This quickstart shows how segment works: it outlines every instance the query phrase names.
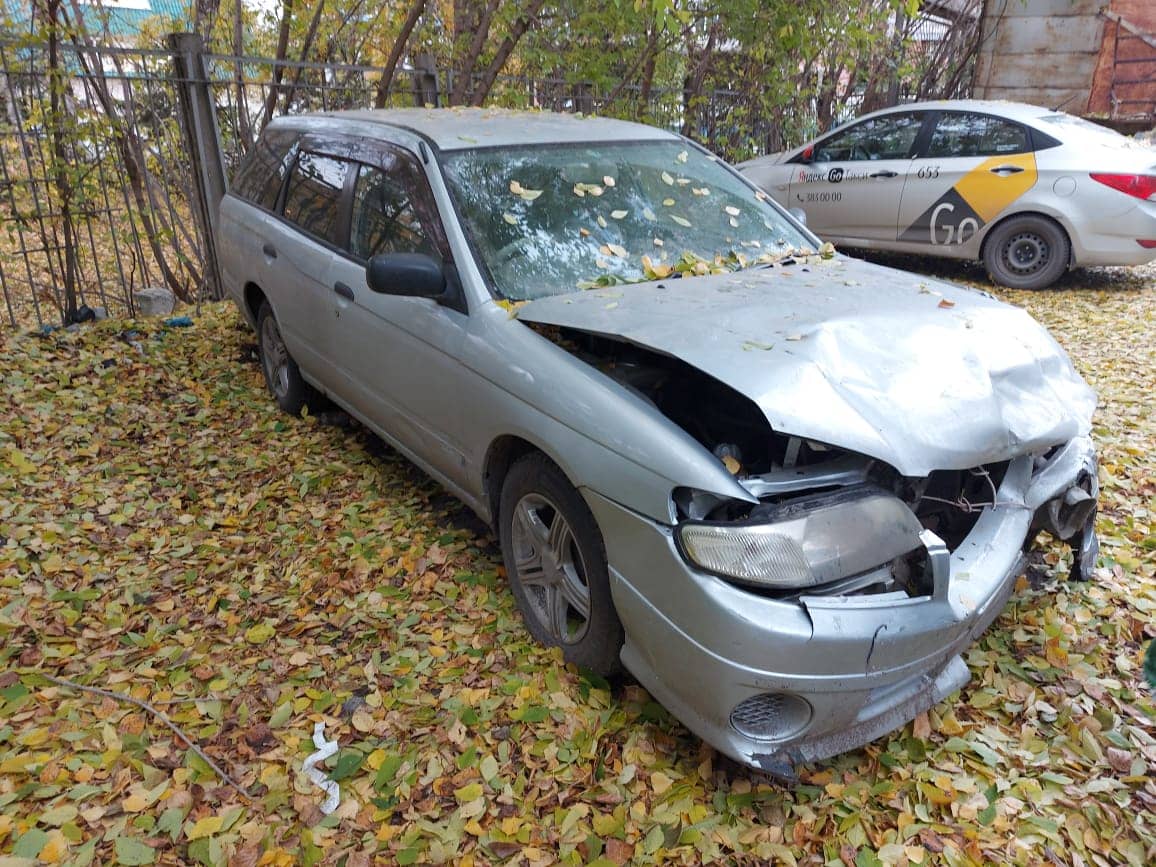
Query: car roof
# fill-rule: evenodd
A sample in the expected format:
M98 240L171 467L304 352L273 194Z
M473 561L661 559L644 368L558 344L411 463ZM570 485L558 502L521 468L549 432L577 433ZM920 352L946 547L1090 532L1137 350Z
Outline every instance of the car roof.
M275 121L276 126L291 126L306 130L313 128L336 132L348 123L351 132L364 130L364 124L385 124L417 133L441 150L450 151L496 146L547 144L574 142L648 140L676 140L677 136L660 128L619 120L545 111L454 107L450 108L423 108L352 110L285 116Z
M999 100L958 99L915 102L898 105L856 117L851 122L875 115L897 112L937 110L944 111L972 111L1001 116L1015 121L1026 122L1057 114L1060 111L1025 103Z

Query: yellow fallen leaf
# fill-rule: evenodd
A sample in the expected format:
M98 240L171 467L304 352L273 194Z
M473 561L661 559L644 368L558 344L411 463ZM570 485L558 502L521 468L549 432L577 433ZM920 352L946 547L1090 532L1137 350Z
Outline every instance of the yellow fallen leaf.
M351 722L354 728L358 731L363 733L372 731L374 727L374 721L371 715L363 711L359 710L352 715Z
M650 778L651 786L656 794L660 795L669 790L673 782L672 778L661 771L656 771L651 774Z
M121 801L121 806L124 811L131 813L140 812L148 808L149 803L145 798L138 794L132 794Z
M68 844L66 838L59 832L54 832L49 838L42 848L38 856L39 860L48 863L58 863L64 858L68 851Z
M220 816L208 816L199 820L186 832L186 836L189 841L195 840L210 836L219 832L223 823L223 818Z

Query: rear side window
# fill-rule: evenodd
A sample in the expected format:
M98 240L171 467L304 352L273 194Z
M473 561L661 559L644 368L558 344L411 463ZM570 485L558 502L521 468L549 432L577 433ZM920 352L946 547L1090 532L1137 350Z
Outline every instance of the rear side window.
M944 113L938 119L927 149L927 156L940 158L992 156L1025 153L1031 150L1027 129L1017 124L987 115L967 113Z
M351 164L341 159L308 152L301 152L291 172L286 193L283 213L285 218L295 223L308 233L337 246L344 246L344 239L340 238L342 193Z
M248 155L234 178L231 192L269 210L275 210L280 190L292 160L293 148L298 135L294 131L273 129L265 131Z

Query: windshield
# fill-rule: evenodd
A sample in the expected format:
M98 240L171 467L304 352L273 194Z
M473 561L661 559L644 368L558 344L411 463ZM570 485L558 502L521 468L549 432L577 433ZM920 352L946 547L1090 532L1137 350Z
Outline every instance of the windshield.
M814 241L794 227L767 199L718 161L680 140L467 150L446 155L442 166L461 218L495 290L506 299L521 301L618 283L722 272L781 259L795 252L814 252Z

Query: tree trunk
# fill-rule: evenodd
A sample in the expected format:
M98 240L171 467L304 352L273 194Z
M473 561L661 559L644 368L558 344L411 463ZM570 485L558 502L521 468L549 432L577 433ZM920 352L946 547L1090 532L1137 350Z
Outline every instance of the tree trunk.
M381 108L385 106L398 64L402 57L409 39L425 9L426 0L414 0L400 32L393 45L378 83L374 103L375 108Z
M293 9L293 0L283 0L282 11L275 57L275 61L272 72L272 80L265 101L261 129L267 126L271 119L278 99L280 86L284 72L283 62L287 58L288 41Z
M481 106L488 96L499 74L520 40L537 19L545 0L532 0L516 20L512 28L499 47L494 57L471 96L471 105Z

